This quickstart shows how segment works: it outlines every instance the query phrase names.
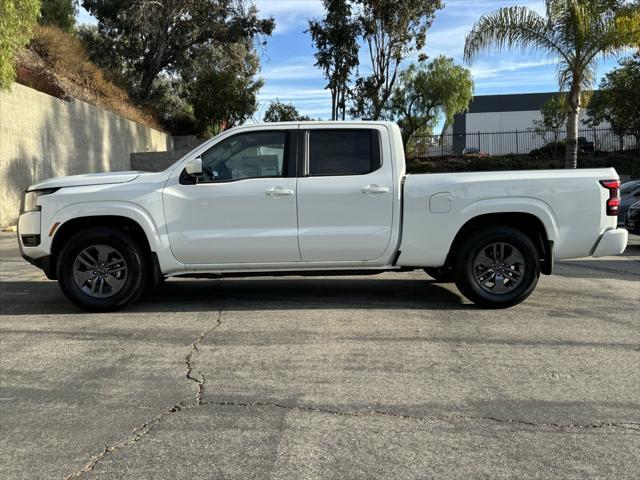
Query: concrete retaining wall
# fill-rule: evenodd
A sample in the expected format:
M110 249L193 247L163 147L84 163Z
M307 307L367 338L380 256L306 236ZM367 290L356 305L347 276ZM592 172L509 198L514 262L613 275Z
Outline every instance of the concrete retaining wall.
M173 151L161 152L131 153L131 161L132 169L137 170L153 172L161 171L167 168L192 150L207 140L191 136L173 136Z
M150 172L158 172L166 169L191 150L174 150L176 151L160 152L136 153L131 153L131 169L136 170Z
M164 133L141 125L100 108L75 99L62 100L15 83L10 90L0 92L0 226L12 225L17 219L21 193L29 185L46 178L94 172L131 170L130 157L131 152L166 151L172 149L171 137Z

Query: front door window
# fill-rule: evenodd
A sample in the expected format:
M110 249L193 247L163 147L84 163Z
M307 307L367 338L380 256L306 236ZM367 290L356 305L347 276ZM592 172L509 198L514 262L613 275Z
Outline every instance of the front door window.
M236 135L217 144L201 155L203 166L203 174L198 183L225 182L253 178L282 177L286 175L285 168L285 158L286 132L260 132L248 133Z

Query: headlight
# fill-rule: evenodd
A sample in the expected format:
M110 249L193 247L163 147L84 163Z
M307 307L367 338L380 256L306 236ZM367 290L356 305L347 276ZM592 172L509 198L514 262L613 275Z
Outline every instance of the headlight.
M32 191L25 192L23 196L21 207L21 213L36 211L40 211L40 206L37 205L37 201L40 196L49 194L53 193L59 189L55 188L53 189L47 189Z

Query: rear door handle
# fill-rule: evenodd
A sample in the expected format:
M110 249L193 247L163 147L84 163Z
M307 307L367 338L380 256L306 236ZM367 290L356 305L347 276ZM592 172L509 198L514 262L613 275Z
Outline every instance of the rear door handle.
M287 196L294 195L294 191L291 189L287 189L280 187L274 187L264 192L268 196L272 196L276 197L281 196Z
M380 187L379 185L373 184L369 185L361 190L363 194L380 194L387 193L391 190L387 187Z

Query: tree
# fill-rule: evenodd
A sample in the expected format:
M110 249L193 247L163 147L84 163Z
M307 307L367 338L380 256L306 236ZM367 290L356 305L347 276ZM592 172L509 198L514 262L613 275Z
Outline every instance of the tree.
M42 0L40 23L43 25L49 25L56 26L64 31L68 33L72 33L75 26L75 17L77 13L77 0Z
M421 61L417 66L413 64L399 74L398 83L394 90L392 100L393 112L398 119L398 123L401 129L403 142L405 148L411 136L418 131L432 130L443 115L447 124L452 124L454 115L466 110L472 98L474 89L472 76L470 71L454 63L453 59L440 56L427 65Z
M619 136L621 151L624 146L624 135L631 135L635 137L636 147L640 155L640 52L630 58L619 61L620 67L608 73L601 83L599 91L595 93L589 105L588 111L589 125L594 126L599 125L605 121L609 123L615 134Z
M301 116L296 108L291 103L287 104L283 103L277 99L271 102L264 116L263 121L266 122L276 122L299 121L305 121L312 120L307 116Z
M152 94L148 101L153 108L157 117L162 123L166 130L173 135L196 135L202 133L202 125L206 122L200 122L195 118L194 109L189 100L189 86L179 77L174 77L162 74L154 81L154 86Z
M105 54L119 59L123 70L129 71L136 86L132 94L137 98L144 101L150 97L153 83L160 73L179 74L184 65L190 62L198 48L204 45L214 47L224 44L232 44L254 39L261 35L270 35L274 27L273 19L259 19L254 5L246 6L244 0L83 0L82 6L98 20L98 31L105 40Z
M139 82L139 75L131 67L129 63L117 52L113 41L105 35L101 34L97 26L93 25L81 24L76 30L76 35L83 43L91 61L102 70L109 79L114 83L127 90L128 94L133 97L138 88Z
M315 55L316 61L315 65L323 70L325 77L328 81L327 87L331 93L332 113L331 120L346 119L346 100L351 73L359 64L358 54L359 50L357 39L360 29L358 22L352 16L351 6L348 0L323 0L324 5L327 12L323 20L317 20L309 21L309 31L317 51Z
M637 0L630 5L623 1L623 5L621 7L622 12L617 19L617 25L619 29L628 33L631 37L631 45L640 53L640 0Z
M540 110L543 119L533 121L534 131L540 135L546 143L549 132L553 135L552 147L554 158L558 153L557 149L561 130L566 126L569 113L569 108L566 95L562 94L558 94L546 101L542 106Z
M192 106L202 134L212 135L246 121L257 109L257 94L263 83L262 79L255 79L259 69L259 59L251 41L247 41L221 46L206 46L195 50L193 61L183 72L183 78L189 101Z
M357 80L354 103L351 113L355 116L375 120L381 119L390 108L390 99L393 92L400 65L409 55L422 49L426 41L426 32L430 28L436 11L442 7L442 0L404 0L400 3L396 0L355 0L360 6L359 20L361 24L363 40L368 50L372 71L371 75Z
M558 62L558 77L561 90L568 92L569 114L567 124L567 149L565 163L566 168L577 168L577 143L579 116L582 105L582 91L592 90L598 59L619 54L634 42L633 32L625 26L621 26L621 18L628 18L630 14L628 8L619 8L616 1L606 0L546 0L546 13L544 17L525 7L507 7L481 17L466 38L464 57L469 62L473 61L481 51L492 49L515 48L541 54Z
M2 0L0 3L0 88L4 89L9 88L15 78L15 71L14 60L16 52L21 48L27 44L31 37L33 29L37 22L40 6L39 0Z

